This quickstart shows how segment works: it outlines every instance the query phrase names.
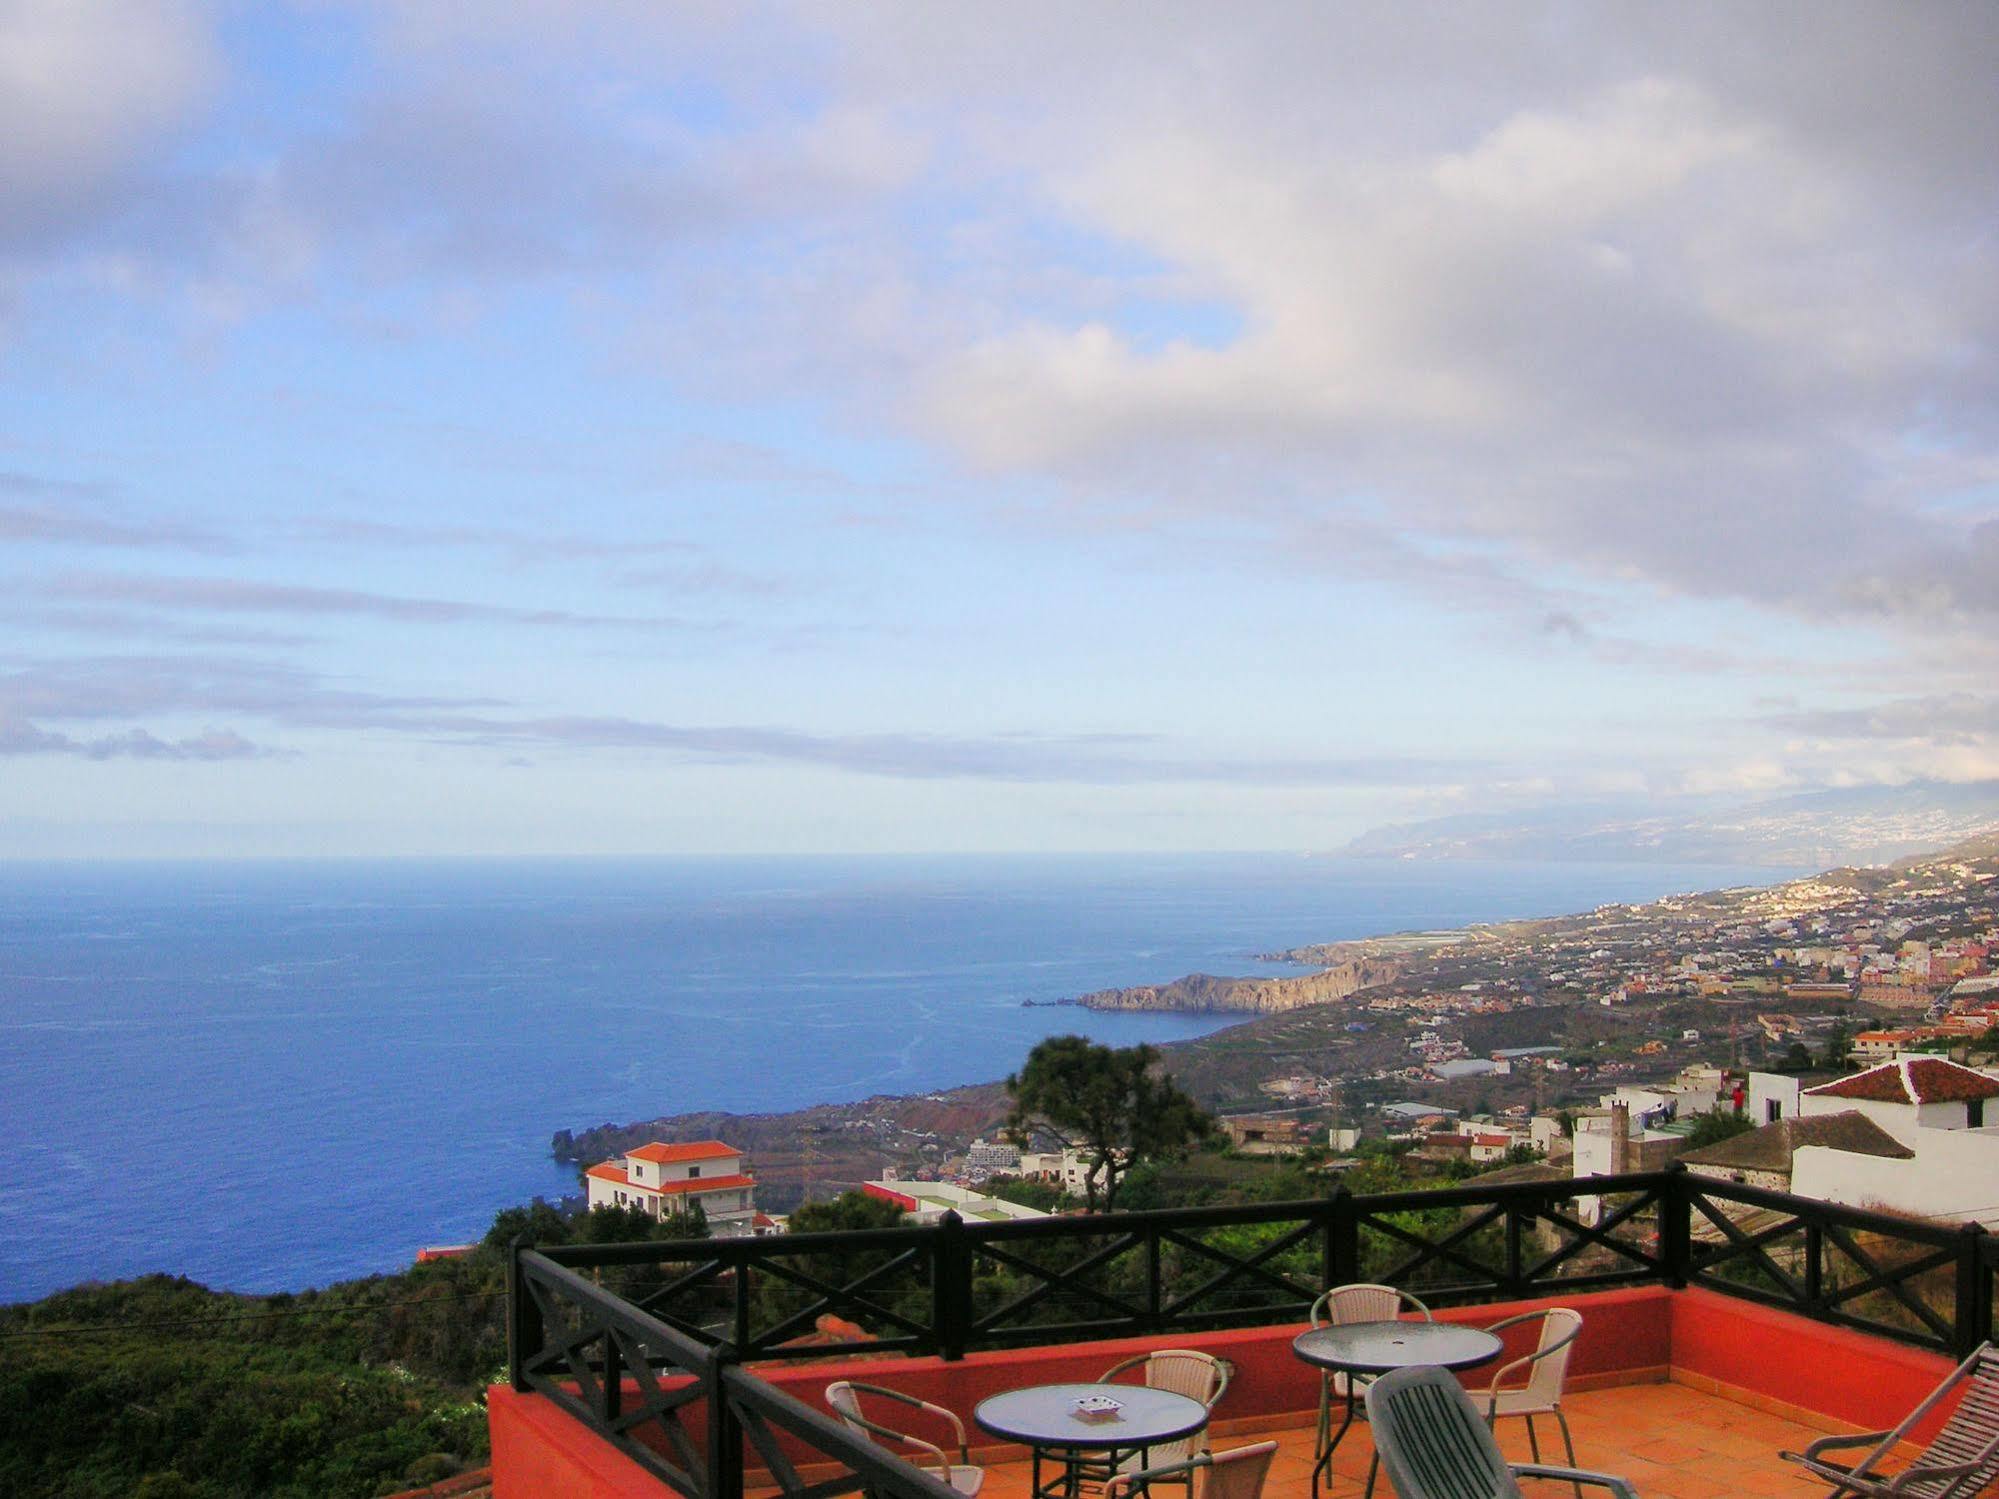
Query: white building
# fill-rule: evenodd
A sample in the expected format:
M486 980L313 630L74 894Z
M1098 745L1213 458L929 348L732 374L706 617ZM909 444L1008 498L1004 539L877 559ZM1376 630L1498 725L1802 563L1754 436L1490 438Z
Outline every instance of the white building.
M1048 1217L1047 1213L1019 1204L988 1196L949 1183L892 1179L863 1183L862 1190L867 1195L900 1206L909 1222L919 1225L933 1224L947 1211L954 1211L963 1219L981 1221L1003 1221Z
M1799 1147L1793 1161L1792 1190L1799 1195L1852 1205L1883 1208L1954 1221L1974 1220L1999 1227L1999 1115L1986 1127L1987 1104L1999 1095L1999 1081L1982 1072L1935 1057L1907 1056L1802 1093L1799 1106L1804 1117L1855 1109L1913 1152L1913 1159L1857 1156L1817 1146Z
M606 1162L590 1167L586 1173L589 1208L608 1206L638 1209L655 1218L665 1218L699 1204L714 1235L725 1237L747 1235L755 1230L754 1178L744 1169L742 1153L718 1140L670 1144L653 1142L627 1152L622 1162Z

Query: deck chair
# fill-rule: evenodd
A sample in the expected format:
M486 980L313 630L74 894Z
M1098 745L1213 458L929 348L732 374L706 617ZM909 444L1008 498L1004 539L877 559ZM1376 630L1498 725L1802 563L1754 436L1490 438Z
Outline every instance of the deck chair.
M1833 1485L1828 1499L1849 1495L1908 1497L1912 1499L1966 1499L1979 1493L1999 1475L1999 1348L1988 1342L1980 1346L1891 1430L1822 1438L1810 1443L1802 1453L1782 1451L1780 1457L1799 1464ZM1915 1460L1890 1472L1881 1470L1896 1448L1926 1416L1962 1387L1962 1400ZM1857 1462L1846 1464L1825 1458L1824 1453L1842 1447L1867 1447Z
M1272 1440L1219 1453L1204 1454L1179 1463L1159 1465L1117 1475L1106 1488L1105 1499L1126 1499L1135 1490L1142 1491L1153 1482L1164 1479L1177 1481L1195 1471L1205 1472L1200 1499L1260 1499L1267 1474L1279 1444Z
M1577 1464L1572 1437L1561 1405L1569 1358L1582 1327L1583 1317L1573 1309L1554 1307L1506 1318L1485 1330L1495 1333L1539 1320L1541 1327L1535 1351L1502 1366L1494 1375L1484 1395L1488 1425L1495 1425L1500 1416L1524 1417L1534 1462L1541 1458L1533 1417L1552 1414L1559 1424L1569 1467ZM1508 1381L1522 1369L1527 1370L1524 1384L1508 1386Z
M1169 1349L1138 1355L1118 1363L1099 1377L1098 1384L1112 1384L1121 1376L1143 1367L1143 1384L1193 1398L1212 1410L1226 1392L1233 1374L1233 1366L1226 1361L1200 1351ZM1186 1487L1191 1499L1194 1470L1188 1462L1207 1446L1204 1432L1152 1446L1147 1452L1148 1472L1170 1467L1177 1471L1167 1480ZM1114 1470L1102 1467L1093 1470L1086 1464L1071 1465L1083 1481L1107 1482L1118 1473L1134 1471L1140 1466L1136 1453Z
M1395 1320L1406 1309L1419 1313L1426 1322L1435 1320L1426 1304L1414 1295L1391 1286L1368 1283L1342 1285L1324 1292L1313 1304L1309 1314L1312 1327ZM1341 1372L1321 1371L1315 1456L1324 1456L1332 1435L1332 1406L1334 1394L1348 1400L1363 1390L1370 1379Z
M825 1388L825 1402L850 1429L897 1449L913 1449L898 1453L969 1499L979 1494L985 1477L984 1468L969 1464L965 1430L962 1421L950 1410L889 1388L840 1380ZM958 1455L955 1463L938 1444L884 1425L863 1413L862 1398L898 1404L943 1421L951 1428Z
M1493 1432L1469 1395L1449 1371L1434 1367L1412 1367L1386 1373L1369 1386L1364 1397L1378 1457L1399 1499L1525 1499L1518 1479L1530 1477L1605 1487L1618 1499L1638 1499L1628 1481L1606 1474L1536 1463L1508 1464L1502 1455Z

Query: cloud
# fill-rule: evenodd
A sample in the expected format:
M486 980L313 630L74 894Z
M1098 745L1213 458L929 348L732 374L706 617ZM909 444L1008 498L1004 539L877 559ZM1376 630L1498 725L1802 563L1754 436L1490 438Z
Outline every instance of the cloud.
M40 249L99 220L117 206L120 189L195 117L218 79L219 65L206 20L193 5L155 0L0 0L0 252Z
M400 622L439 625L479 623L562 629L609 629L651 631L697 630L711 626L679 618L602 615L558 609L538 609L369 591L198 577L77 574L22 588L50 597L183 611L387 619Z
M119 548L183 550L216 554L234 549L222 537L201 527L171 521L122 519L101 513L108 485L54 479L0 470L0 543L56 544Z
M407 720L410 728L473 743L651 751L703 763L779 762L903 780L969 779L982 781L1103 785L1195 783L1247 787L1418 786L1488 774L1490 767L1481 763L1388 757L1305 759L1244 759L1186 756L1146 738L1120 735L1001 735L979 738L903 733L824 735L768 726L687 726L618 718L522 718L516 720L440 715Z
M117 734L82 739L42 729L31 723L0 717L0 757L43 754L73 756L98 761L121 759L214 762L268 757L276 753L255 744L230 730L211 729L192 737L168 741L136 727Z

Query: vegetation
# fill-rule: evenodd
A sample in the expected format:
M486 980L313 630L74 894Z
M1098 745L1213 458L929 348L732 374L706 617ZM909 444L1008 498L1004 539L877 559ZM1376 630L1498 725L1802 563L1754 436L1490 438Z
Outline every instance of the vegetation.
M640 1212L604 1208L571 1217L540 1200L502 1212L470 1255L293 1295L237 1296L166 1275L81 1287L0 1314L0 1494L208 1499L375 1496L435 1481L486 1461L488 1451L483 1389L505 1375L505 1249L517 1236L543 1245L707 1236L700 1214L656 1222Z
M1729 1108L1718 1108L1712 1111L1698 1115L1687 1138L1687 1149L1697 1150L1748 1132L1755 1128L1750 1118Z
M1121 1180L1137 1163L1175 1156L1210 1133L1213 1122L1192 1098L1156 1069L1158 1050L1148 1045L1115 1049L1072 1035L1047 1038L1034 1047L1021 1071L1006 1080L1014 1102L1007 1125L1014 1140L1025 1145L1035 1132L1048 1134L1086 1155L1085 1193L1088 1209L1114 1210Z

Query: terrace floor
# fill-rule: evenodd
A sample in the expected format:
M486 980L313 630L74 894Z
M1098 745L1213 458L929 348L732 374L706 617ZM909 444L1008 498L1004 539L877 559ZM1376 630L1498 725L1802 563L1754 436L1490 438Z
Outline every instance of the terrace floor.
M1614 1473L1632 1482L1642 1499L1788 1499L1824 1494L1826 1486L1777 1456L1780 1450L1796 1450L1835 1427L1826 1423L1808 1425L1678 1384L1650 1383L1571 1393L1565 1401L1580 1467ZM1218 1450L1273 1438L1281 1444L1265 1489L1265 1499L1309 1499L1314 1430L1309 1425L1263 1433L1216 1436ZM1356 1499L1362 1491L1372 1452L1366 1424L1355 1423L1336 1455L1329 1499ZM1029 1499L1029 1463L1016 1460L991 1467L980 1499ZM1530 1461L1524 1421L1510 1418L1500 1423L1501 1446L1511 1460ZM1551 1419L1537 1418L1544 1461L1563 1462L1559 1432ZM1572 1495L1569 1486L1529 1482L1528 1494ZM1384 1480L1376 1494L1391 1493Z

